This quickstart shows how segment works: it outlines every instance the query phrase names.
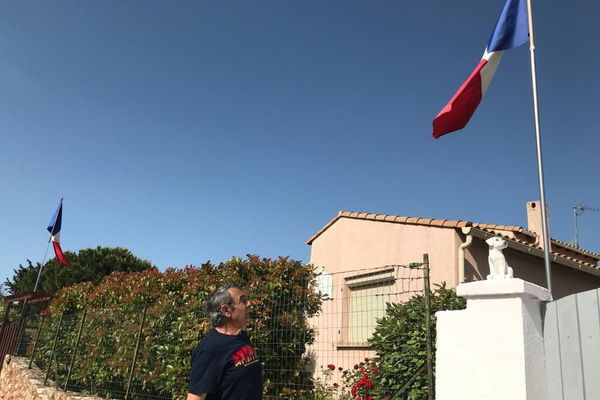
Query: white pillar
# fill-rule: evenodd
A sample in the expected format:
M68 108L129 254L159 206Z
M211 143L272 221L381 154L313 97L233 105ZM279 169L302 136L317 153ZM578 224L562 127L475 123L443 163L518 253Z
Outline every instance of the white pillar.
M551 300L547 289L519 279L502 279L465 283L457 286L457 294L467 299L467 309L458 311L437 312L436 400L546 400L546 381L541 309L541 302Z

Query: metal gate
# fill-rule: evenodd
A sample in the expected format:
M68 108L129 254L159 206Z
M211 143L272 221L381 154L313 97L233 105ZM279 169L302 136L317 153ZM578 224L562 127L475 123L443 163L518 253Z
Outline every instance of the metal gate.
M600 370L600 310L599 305L600 289L593 290L572 295L547 304L544 322L544 341L545 347L549 400L585 400L600 399L600 380L597 375Z
M12 353L15 347L17 340L19 329L20 324L18 322L14 322L14 323L7 325L4 330L0 334L0 360L3 360L0 364L0 371L2 370L3 362L6 355Z
M33 293L25 292L4 297L4 314L0 324L0 372L4 363L5 355L12 354L17 350L18 343L23 333L23 324L28 312L33 310L29 307L36 304L45 304L54 296L41 292ZM20 309L20 317L11 314L11 310L15 305Z

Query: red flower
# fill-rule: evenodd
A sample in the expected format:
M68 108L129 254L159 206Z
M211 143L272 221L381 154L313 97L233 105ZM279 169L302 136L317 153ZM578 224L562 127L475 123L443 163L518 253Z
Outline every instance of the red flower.
M333 371L334 369L335 371L335 366L332 364L328 364L327 367L328 369Z

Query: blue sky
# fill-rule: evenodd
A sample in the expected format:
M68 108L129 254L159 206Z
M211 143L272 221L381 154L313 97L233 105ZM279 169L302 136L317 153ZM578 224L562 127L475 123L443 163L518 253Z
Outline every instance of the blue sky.
M251 253L269 257L285 255L308 262L310 251L305 241L341 209L526 226L525 201L539 199L534 140L528 45L510 51L504 58L489 90L467 129L436 140L431 139L431 121L477 64L504 1L441 0L314 1L310 0L208 1L0 1L0 222L0 276L3 282L21 262L42 260L47 242L46 225L62 196L64 200L62 249L74 251L95 246L123 246L160 267L217 262ZM547 196L552 237L569 242L574 237L573 207L577 202L600 208L598 169L600 89L598 45L600 4L595 0L561 1L533 1L540 108ZM579 218L581 246L600 253L600 212L587 212Z

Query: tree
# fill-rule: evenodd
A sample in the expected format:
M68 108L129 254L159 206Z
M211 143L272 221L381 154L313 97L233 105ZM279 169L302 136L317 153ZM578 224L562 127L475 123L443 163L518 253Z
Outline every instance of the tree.
M149 269L156 269L150 261L140 259L134 255L127 249L119 247L111 248L99 246L95 248L83 249L77 252L64 252L70 263L65 266L59 265L55 259L48 260L44 265L38 289L47 293L54 293L64 287L70 286L76 283L89 281L97 285L103 277L114 272L134 272ZM4 285L11 294L27 291L33 291L41 263L33 263L27 259L27 266L20 265L14 272L12 279L7 279Z

